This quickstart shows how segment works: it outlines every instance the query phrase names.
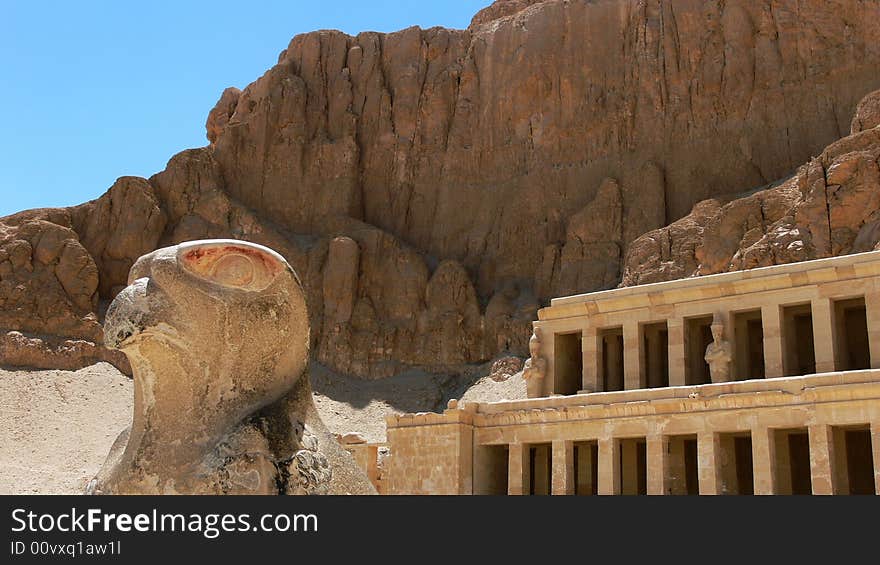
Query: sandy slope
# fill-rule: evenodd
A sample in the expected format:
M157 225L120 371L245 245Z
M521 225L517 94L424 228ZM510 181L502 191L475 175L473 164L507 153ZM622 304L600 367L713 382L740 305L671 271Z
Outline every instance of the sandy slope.
M79 493L99 469L113 441L130 422L132 395L131 380L107 363L99 363L74 372L51 370L0 370L0 494L29 493ZM467 400L495 400L525 397L525 384L519 373L502 382L479 376L487 373L488 365L473 368L472 373L461 375L435 375L414 371L383 380L368 381L336 374L314 363L310 369L317 407L327 426L335 433L360 432L369 442L385 441L385 415L393 413L443 410L449 398L463 398Z
M79 493L100 467L112 443L129 422L131 411L131 381L107 363L98 363L75 372L50 370L44 371L0 371L0 493Z

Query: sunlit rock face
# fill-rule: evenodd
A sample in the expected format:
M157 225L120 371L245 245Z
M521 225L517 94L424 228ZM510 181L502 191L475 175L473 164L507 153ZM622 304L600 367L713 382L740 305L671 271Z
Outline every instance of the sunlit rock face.
M234 237L268 246L282 254L303 278L311 318L313 358L335 371L374 379L418 368L444 374L509 353L525 358L537 309L553 297L615 287L628 266L645 264L645 279L687 275L691 268L667 257L689 253L690 224L678 227L670 245L632 242L687 215L697 202L752 190L785 177L847 133L858 100L880 86L880 3L851 0L772 0L729 2L682 0L500 0L480 11L466 30L408 28L394 33L318 31L294 37L271 68L242 90L226 89L206 117L206 147L182 151L150 179L123 177L100 199L69 209L35 211L2 219L10 236L0 235L0 299L16 309L6 317L0 304L0 328L79 339L95 332L102 305L119 291L134 260L153 249L196 239ZM774 223L792 192L763 204L765 216L730 209L731 229L744 224L745 246L752 246L753 225ZM781 233L781 249L736 264L801 257L799 233ZM726 224L701 263L714 270L727 250ZM821 231L825 209L815 197L816 208L803 208L803 224ZM53 241L71 241L56 265L52 263ZM870 103L855 126L865 131L874 121ZM845 251L849 235L833 236ZM643 280L636 271L625 280Z

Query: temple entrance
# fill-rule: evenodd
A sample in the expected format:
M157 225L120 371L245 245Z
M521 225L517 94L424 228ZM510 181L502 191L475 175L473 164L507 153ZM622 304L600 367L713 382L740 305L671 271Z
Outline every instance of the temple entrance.
M620 468L619 481L619 492L624 495L647 495L647 446L645 438L619 439L619 462Z
M667 494L676 495L699 495L698 472L697 439L696 435L685 435L683 436L672 436L668 438L667 449L668 466L667 489Z
M685 367L685 384L690 385L706 384L711 382L709 367L704 358L706 349L713 340L711 332L711 325L714 317L710 315L701 317L685 319L685 340L687 360Z
M784 340L784 368L786 376L795 376L815 374L815 357L812 313L810 304L782 307L782 325Z
M836 349L837 369L846 371L851 370L870 369L870 356L866 310L864 297L851 299L834 301L834 312L837 338Z
M530 495L551 495L552 464L552 449L551 444L537 444L529 446L529 480L528 491Z
M809 436L806 427L796 429L774 430L773 435L775 459L770 463L774 465L776 480L776 493L786 495L810 495L812 491L809 442Z
M624 361L623 332L622 327L599 330L599 343L602 362L600 366L601 372L600 382L602 383L602 391L617 391L624 390Z
M554 372L554 393L568 395L576 394L581 386L583 369L582 332L555 335L554 344L555 363Z
M507 445L493 445L491 446L477 446L474 452L474 495L508 495L509 457L509 449Z
M735 349L735 367L734 380L760 379L765 377L764 364L764 355L762 319L760 309L746 312L735 313L733 317Z
M574 489L575 495L598 495L598 445L596 441L591 442L576 442L573 447Z
M720 452L719 454L721 487L719 491L723 494L750 495L754 493L754 483L751 434L747 432L720 434Z
M874 467L870 426L861 426L833 427L834 452L835 456L834 474L837 491L841 494L864 495L876 494L875 488Z
M641 326L642 335L641 350L642 361L641 365L643 373L642 382L646 383L647 388L669 387L668 338L667 322L658 322Z

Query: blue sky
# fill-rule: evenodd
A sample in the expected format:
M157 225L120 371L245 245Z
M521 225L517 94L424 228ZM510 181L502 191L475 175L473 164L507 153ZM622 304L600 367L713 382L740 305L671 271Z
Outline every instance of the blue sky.
M4 115L0 129L0 217L26 208L75 205L101 195L121 175L149 176L163 169L169 157L183 149L207 145L203 123L225 86L244 87L272 66L293 35L317 29L338 29L352 34L361 31L392 31L413 25L464 28L478 10L492 0L363 0L212 2L150 0L145 2L12 0L4 2L0 26L0 106Z

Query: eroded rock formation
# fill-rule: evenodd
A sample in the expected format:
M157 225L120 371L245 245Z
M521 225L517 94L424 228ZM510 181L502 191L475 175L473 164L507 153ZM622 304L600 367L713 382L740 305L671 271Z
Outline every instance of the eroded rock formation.
M303 278L311 317L314 355L333 369L369 377L383 377L414 365L446 368L487 359L504 350L524 356L537 306L553 296L613 287L620 281L623 257L647 257L650 253L629 250L634 239L686 215L696 202L764 184L784 176L843 134L862 95L880 86L880 4L848 0L765 0L754 2L506 0L481 10L467 30L411 28L389 34L322 31L296 36L269 71L241 91L226 89L206 121L208 147L181 152L151 179L122 178L100 199L71 209L32 211L3 219L1 247L12 260L0 260L0 299L17 306L0 328L98 339L101 308L124 284L124 274L138 255L155 247L206 237L233 237L267 245L283 254ZM43 231L55 233L70 254L43 264L33 256L35 240ZM667 261L669 276L690 274L688 265ZM655 276L646 258L645 274L628 274L626 281ZM706 264L722 264L724 252L710 252ZM43 288L43 299L15 288ZM674 229L698 229L691 217ZM876 105L867 104L863 112L868 124ZM673 245L687 248L689 239L676 237ZM769 217L788 208L768 206Z
M880 249L880 115L877 111L880 94L879 90L867 96L859 106L852 123L852 134L829 145L820 155L801 166L793 176L768 188L735 198L711 199L698 203L690 214L667 227L647 233L632 244L624 269L623 286L793 262Z

